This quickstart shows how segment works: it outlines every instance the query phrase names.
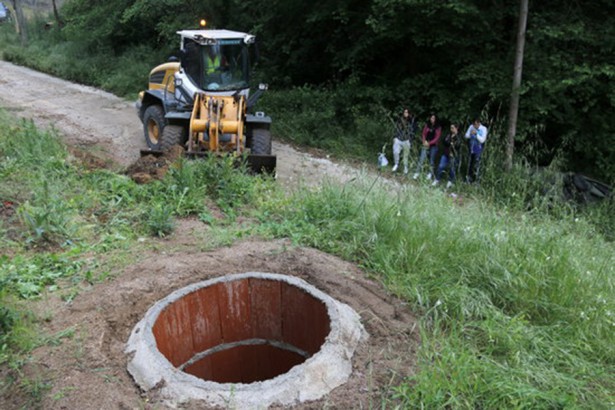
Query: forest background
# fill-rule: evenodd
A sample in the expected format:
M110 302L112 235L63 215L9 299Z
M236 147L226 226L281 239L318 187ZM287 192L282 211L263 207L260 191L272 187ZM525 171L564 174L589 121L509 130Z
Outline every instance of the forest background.
M60 12L54 25L45 24L48 14L28 26L27 46L3 46L4 58L83 83L95 85L130 98L146 86L148 70L177 53L179 28L196 28L200 18L206 18L209 28L224 28L250 32L257 36L259 58L253 82L267 82L272 90L262 104L277 119L277 133L296 142L364 158L373 157L394 134L390 118L398 115L403 107L410 107L422 122L430 112L437 112L445 124L453 120L466 124L476 115L482 115L491 132L488 145L491 162L497 170L504 161L506 123L511 91L519 6L518 2L490 0L340 0L336 1L178 0L56 0ZM519 115L515 146L516 165L550 166L562 171L581 172L610 184L615 183L615 115L615 3L606 0L589 2L551 1L530 2ZM32 9L43 1L21 1Z

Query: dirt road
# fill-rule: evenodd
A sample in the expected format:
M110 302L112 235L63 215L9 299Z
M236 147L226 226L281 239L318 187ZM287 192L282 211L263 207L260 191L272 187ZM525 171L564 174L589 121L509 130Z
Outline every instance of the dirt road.
M142 125L137 116L134 103L97 89L69 82L0 60L0 107L19 117L31 118L40 127L55 127L63 136L67 144L83 148L96 155L111 159L121 167L126 167L138 159L140 149L147 149L143 136ZM317 184L325 178L344 181L357 175L359 171L351 167L334 163L326 158L318 158L299 151L287 144L274 141L273 150L278 159L277 175L281 184L295 186L300 180L310 185Z

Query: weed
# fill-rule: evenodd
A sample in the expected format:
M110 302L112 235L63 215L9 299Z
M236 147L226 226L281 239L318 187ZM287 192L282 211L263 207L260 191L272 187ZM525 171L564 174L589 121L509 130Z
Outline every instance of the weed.
M53 394L52 398L55 402L56 401L60 400L68 396L69 393L77 389L78 388L71 386L67 386L69 387L65 387L58 391Z
M26 243L30 244L53 243L65 242L73 238L76 231L73 225L74 218L70 208L57 193L50 192L49 185L46 180L40 193L40 196L36 196L33 200L33 202L27 201L18 208L17 212L28 233L26 237Z
M198 214L198 216L199 220L204 223L208 225L210 225L214 223L215 219L208 211L204 211Z
M20 387L30 398L29 402L29 406L33 406L41 402L44 394L52 388L52 384L48 381L37 379L23 378L20 383Z
M173 212L171 207L160 204L155 204L147 217L147 226L151 234L159 237L163 237L173 232L175 226L175 222L173 218Z
M36 298L42 293L46 286L50 286L55 285L60 278L67 278L76 275L81 270L81 263L76 261L71 261L55 254L42 254L29 258L18 256L10 259L6 256L0 257L0 283L5 290L17 295L23 299Z
M70 327L66 329L58 332L52 335L43 337L40 342L40 345L58 346L62 344L63 339L70 339L74 337L75 331L75 327Z

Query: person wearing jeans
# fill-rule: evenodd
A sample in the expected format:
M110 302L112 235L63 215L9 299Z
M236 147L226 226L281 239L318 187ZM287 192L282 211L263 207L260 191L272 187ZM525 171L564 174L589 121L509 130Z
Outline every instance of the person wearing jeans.
M434 186L438 184L447 166L449 166L449 177L446 188L452 187L455 182L456 176L456 170L458 169L460 162L461 137L459 134L459 125L453 122L450 126L450 131L444 139L443 142L443 154L440 159L440 163L436 172L436 178L433 183Z
M437 116L433 112L430 116L428 121L424 127L422 133L422 145L419 158L413 179L418 179L426 156L429 151L430 168L426 179L431 179L434 171L435 164L435 160L438 150L438 144L441 134L441 127L438 122Z
M411 141L414 136L417 127L414 115L410 113L409 109L404 109L404 110L400 119L396 124L396 131L393 143L393 155L394 163L392 171L395 172L398 170L400 159L400 155L403 150L403 156L404 174L408 174L408 158L410 150Z
M467 182L472 183L478 181L479 177L479 168L481 155L484 147L484 144L487 138L488 131L486 127L481 124L480 118L477 117L469 127L465 135L465 139L469 140L470 156L468 170L468 174L466 178Z

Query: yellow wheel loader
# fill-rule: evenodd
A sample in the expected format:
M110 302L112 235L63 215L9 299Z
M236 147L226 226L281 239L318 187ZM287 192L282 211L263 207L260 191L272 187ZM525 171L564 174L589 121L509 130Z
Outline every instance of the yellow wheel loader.
M150 73L148 89L140 93L137 103L138 114L143 124L144 136L149 149L141 151L142 155L158 155L176 144L184 146L188 156L228 153L247 159L248 165L253 171L274 173L277 158L271 153L272 147L270 130L271 118L262 112L254 111L254 105L268 87L261 84L258 90L250 95L249 82L250 65L249 58L249 48L255 41L254 35L228 30L202 30L183 30L178 32L181 38L179 62L176 57L154 68Z

